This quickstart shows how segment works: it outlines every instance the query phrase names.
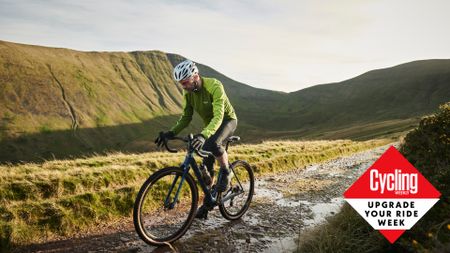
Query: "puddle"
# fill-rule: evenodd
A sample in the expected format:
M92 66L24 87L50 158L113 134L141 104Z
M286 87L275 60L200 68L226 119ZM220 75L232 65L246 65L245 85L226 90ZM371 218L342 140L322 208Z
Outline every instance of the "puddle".
M276 201L283 198L283 194L280 192L276 190L266 188L257 188L259 189L255 189L255 195L254 197L258 198L262 198L274 201ZM263 185L259 186L261 187Z
M281 199L276 200L275 203L280 206L285 207L297 207L305 204L309 201L296 200L284 199L281 198Z
M326 220L325 218L334 214L337 213L344 203L344 199L341 197L331 199L329 202L312 202L305 200L296 200L280 199L275 202L278 205L284 207L303 207L311 210L311 219L303 217L302 218L306 226L317 225Z
M343 198L339 197L338 198L334 198L329 201L331 202L323 203L310 203L309 209L310 208L312 212L312 215L313 213L312 219L304 219L304 222L306 226L314 226L324 222L326 217L331 216L338 212L344 203L345 202Z
M287 237L285 238L273 238L273 241L270 246L262 251L263 253L282 252L295 252L295 251L298 247L297 243L296 242L296 237Z

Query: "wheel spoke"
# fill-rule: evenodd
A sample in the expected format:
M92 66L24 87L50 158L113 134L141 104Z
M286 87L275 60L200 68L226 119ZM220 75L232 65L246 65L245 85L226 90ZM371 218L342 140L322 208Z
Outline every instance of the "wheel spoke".
M138 196L139 203L136 204L140 213L134 215L139 215L139 224L135 226L138 233L144 240L154 244L158 244L172 241L179 238L185 232L192 221L197 204L198 197L193 179L188 175L185 179L187 180L182 180L183 171L179 169L174 169L161 172L151 180L145 183Z
M231 220L240 218L247 210L251 201L254 189L254 181L253 174L250 167L247 163L240 161L233 163L232 168L233 172L233 176L231 179L231 186L229 190L226 194L222 194L223 203L220 207L221 212L224 217Z

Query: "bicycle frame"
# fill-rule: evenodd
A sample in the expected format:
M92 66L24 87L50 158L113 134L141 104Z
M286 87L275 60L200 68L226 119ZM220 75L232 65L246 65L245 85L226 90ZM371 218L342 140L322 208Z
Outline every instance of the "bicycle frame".
M170 202L170 197L175 187L179 177L178 174L175 178L172 184L166 197L164 205L166 208L173 209L178 199L179 193L183 185L186 176L189 172L190 168L192 168L201 188L204 193L206 198L205 203L209 203L211 206L215 206L217 203L217 193L215 189L210 191L203 180L200 170L196 162L192 152L188 152L183 163L182 163L180 167L183 168L183 173L181 177L181 180L179 184L172 202ZM221 199L221 204L230 199L244 192L241 184L238 178L236 178L241 189L238 192L232 193ZM220 180L221 174L220 172L217 179Z
M182 187L187 174L192 166L195 175L205 195L205 202L212 206L218 205L217 200L218 194L215 189L210 191L203 180L200 170L197 164L193 155L195 151L190 145L190 141L193 137L191 133L187 140L182 138L176 138L182 140L189 143L188 147L188 151L183 162L180 167L183 169L183 174L182 174L180 183L178 186L176 193L172 202L170 202L170 197L178 180L179 176L177 175L174 180L165 199L164 206L166 208L173 209L178 199L179 193ZM233 198L238 195L244 192L242 185L238 178L236 178L240 187L240 191L232 193L222 198L221 199L219 204L222 204L226 201ZM175 153L177 151L168 147L167 140L164 144L166 148L169 152ZM222 174L218 172L218 182L220 182ZM226 150L228 150L229 141L226 145ZM198 154L203 157L208 154ZM235 169L231 168L233 173Z
M183 173L181 177L181 180L177 188L173 201L170 201L170 197L177 183L179 176L177 175L174 180L170 188L165 200L164 206L170 209L174 208L175 204L178 199L179 193L182 187L186 176L189 172L190 168L192 168L201 188L205 194L206 203L210 203L214 205L216 203L217 195L216 190L210 191L203 180L200 170L196 162L192 152L188 152L183 163L179 166L183 169Z

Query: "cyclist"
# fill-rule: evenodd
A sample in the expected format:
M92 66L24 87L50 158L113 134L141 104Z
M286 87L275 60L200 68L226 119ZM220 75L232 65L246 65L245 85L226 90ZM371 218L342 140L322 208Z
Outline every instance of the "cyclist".
M221 192L226 191L231 177L227 154L222 144L225 139L233 134L237 126L237 119L236 114L224 90L222 83L217 79L200 76L196 64L190 60L185 60L177 65L173 71L173 78L180 84L183 89L183 94L184 106L182 115L173 127L169 131L160 133L155 142L158 146L162 146L165 140L175 136L191 122L194 110L198 113L203 120L205 126L201 133L195 135L191 145L195 148L210 151L214 155L203 159L203 163L201 167L202 176L206 184L211 187L214 176L214 159L217 159L220 165L219 173L222 173L220 182L217 182L217 190ZM211 210L211 204L204 201L203 205L198 209L196 217L206 219L208 211Z

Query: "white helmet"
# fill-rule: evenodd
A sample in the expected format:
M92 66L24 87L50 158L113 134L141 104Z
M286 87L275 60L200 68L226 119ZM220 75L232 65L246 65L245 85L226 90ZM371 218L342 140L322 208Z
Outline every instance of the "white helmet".
M186 78L190 77L195 74L198 74L198 69L194 62L190 60L185 60L177 65L174 69L173 72L173 76L176 81L180 81Z

